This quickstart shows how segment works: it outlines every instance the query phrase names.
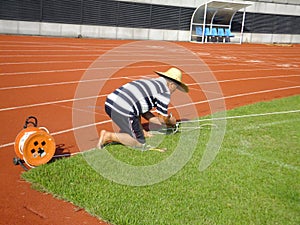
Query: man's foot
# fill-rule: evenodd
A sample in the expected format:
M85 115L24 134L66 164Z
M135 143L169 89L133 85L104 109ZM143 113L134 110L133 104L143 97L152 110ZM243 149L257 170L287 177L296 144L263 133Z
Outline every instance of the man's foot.
M97 148L102 149L104 145L107 140L105 139L106 137L106 130L102 130L100 133L100 136L99 141L97 145Z

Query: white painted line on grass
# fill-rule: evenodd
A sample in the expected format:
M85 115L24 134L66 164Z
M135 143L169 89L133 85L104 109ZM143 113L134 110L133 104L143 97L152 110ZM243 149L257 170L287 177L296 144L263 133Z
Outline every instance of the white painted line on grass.
M245 150L241 149L237 149L235 150L230 150L235 152L239 153L238 154L247 156L251 158L256 159L260 161L261 161L274 165L288 169L298 171L300 171L300 168L299 168L296 166L281 162L277 160L271 160L267 159L264 157L258 156Z

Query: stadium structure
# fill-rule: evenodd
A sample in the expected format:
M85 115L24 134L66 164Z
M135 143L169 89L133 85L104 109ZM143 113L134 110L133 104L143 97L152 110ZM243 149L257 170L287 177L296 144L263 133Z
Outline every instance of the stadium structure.
M6 0L0 2L0 33L5 34L34 35L117 39L152 40L183 41L188 41L200 43L289 43L300 43L300 0L294 0L167 0L121 0L117 1L111 0Z

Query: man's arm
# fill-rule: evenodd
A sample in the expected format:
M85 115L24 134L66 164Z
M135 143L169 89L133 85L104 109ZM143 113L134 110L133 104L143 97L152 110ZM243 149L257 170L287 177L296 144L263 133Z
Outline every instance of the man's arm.
M155 124L156 125L161 125L163 124L163 120L158 117L157 117L152 113L149 111L147 112L143 114L142 113L143 118L147 120L151 123Z
M142 115L143 118L149 121L151 118L155 117L155 115L149 111L143 114Z
M162 125L164 124L168 126L171 126L176 125L176 118L171 116L172 115L170 115L166 117L159 114L159 116L157 117L152 113L149 111L145 113L142 116L151 123L158 125Z

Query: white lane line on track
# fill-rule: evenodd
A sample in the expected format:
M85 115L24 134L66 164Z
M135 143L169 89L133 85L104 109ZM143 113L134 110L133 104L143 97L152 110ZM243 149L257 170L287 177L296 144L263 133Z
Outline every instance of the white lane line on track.
M107 79L101 78L98 79L84 80L69 81L65 82L47 83L45 84L40 84L26 85L22 86L6 87L0 88L0 91L3 90L17 89L30 88L40 87L47 86L54 86L61 85L72 84L85 83L90 82L103 81L107 81ZM113 77L115 78L110 78L110 80L113 80L118 79L116 80L123 79L129 79L129 77Z
M96 48L94 47L101 48L109 48L118 47L124 44L128 44L127 42L125 43L121 42L112 44L106 43L89 43L83 42L85 43L71 42L32 42L10 41L0 41L0 44L2 44L6 46L25 47L31 46L38 47L61 47L78 48L89 47ZM251 47L252 52L251 50L252 55L257 56L265 55L270 57L275 55L276 54L280 56L283 55L294 55L298 53L296 51L283 54L275 49L272 50L273 55L269 53L270 48L269 47L263 48L265 47ZM181 46L192 51L197 52L207 50L207 48L199 47L195 48L192 46L188 46L185 45ZM235 53L238 51L236 50L232 50L226 49L226 53L230 55L230 54ZM218 50L217 50L213 48L209 48L210 51L214 53L219 53ZM241 50L237 52L240 52L239 56L244 54L242 53L250 53L247 51L241 51ZM255 52L259 52L258 51L262 52L259 54L255 53ZM255 51L254 53L253 50L255 50Z
M259 91L247 93L233 95L231 96L224 96L220 98L218 98L207 100L195 102L192 104L199 104L208 103L214 101L218 101L233 98L246 96L260 94L276 91L282 91L291 89L295 89L299 88L300 90L300 86L293 86L291 87L278 88L272 89ZM181 104L183 105L176 106L176 108L185 107L189 106L191 104Z
M109 123L112 121L110 120L107 120L99 122L93 124L89 124L77 127L64 130L56 132L51 133L52 136L53 134L53 136L69 132L81 129L87 128L93 126L100 125L104 124Z
M19 109L34 107L41 106L57 104L69 102L76 101L80 101L89 99L98 98L104 97L108 95L98 95L96 96L92 96L80 98L72 99L68 99L56 101L47 102L39 103L28 105L17 106L13 107L5 108L0 109L0 113L2 111L7 111Z
M0 65L22 65L26 64L24 65L31 64L49 64L54 63L52 64L56 63L60 64L67 63L90 63L94 61L95 60L74 60L70 61L64 60L66 61L39 61L23 62L8 62L0 63Z
M3 43L4 45L9 44L13 44L17 46L21 46L18 44L24 44L27 46L28 44L32 44L40 46L41 45L49 46L49 45L53 46L54 45L78 46L120 46L121 44L135 42L133 41L127 41L123 42L122 40L115 40L116 43L111 43L109 42L103 43L102 40L95 40L95 42L91 42L87 39L83 39L82 38L83 42L79 42L75 40L67 41L61 40L58 42L49 40L45 40L42 38L39 39L35 41L23 40L0 40L0 44ZM278 48L272 48L277 46L270 45L270 46L266 45L262 45L260 46L252 46L251 49L254 50L259 50L263 49L266 50L270 50L270 49L274 51L278 50L280 52L283 47L290 48L292 47L290 46L278 46ZM197 51L197 50L201 50L206 49L206 47L200 46L194 45L196 44L178 42L180 46L181 45L186 48ZM231 52L236 53L236 51L228 49L226 49L226 53ZM242 48L238 48L240 49L239 53L243 52ZM269 53L269 51L263 51L263 53ZM217 52L219 52L219 50L217 49L213 49Z
M37 50L33 49L26 49L22 50L16 49L18 50L1 50L1 52L45 52L43 51L52 52L62 51L65 52L82 52L86 51L91 52L101 52L99 51L103 52L108 50L100 49L35 49Z
M74 69L54 70L50 70L23 72L17 72L1 73L0 76L4 76L9 75L9 76L16 75L24 75L28 74L30 75L35 74L48 73L67 72L76 72L80 71L97 70L113 69L116 67L108 67L104 68L84 68ZM218 72L242 72L261 71L272 71L277 70L275 71L285 70L283 71L292 70L299 70L296 68L286 68L278 67L276 68L263 68L243 69L238 69L218 70L212 70L214 71L209 70L205 70L197 73L198 74L209 72L217 73ZM137 66L134 68L145 68L145 67L149 68L149 66ZM193 64L190 64L190 66L193 66ZM154 66L152 67L156 67L158 66ZM179 65L178 65L179 67L181 66Z
M36 57L47 57L45 58L52 57L70 57L69 53L68 55L57 54L59 55L54 54L48 55L50 54L45 55L43 54L35 55L31 55L25 54L27 55L0 55L0 58L24 58L31 57L29 58ZM79 55L72 55L72 57L89 57L94 56L92 57L98 56L99 58L99 54L81 54Z
M57 104L52 104L58 107L69 109L70 109L82 112L91 114L92 113L94 115L106 115L106 114L103 109L103 112L97 112L93 110L87 110L90 109L94 109L97 107L87 106L89 107L85 107L89 109L80 108L76 108L72 106L61 105Z
M14 144L14 142L10 142L12 143L8 143L6 144L0 145L0 148L4 148L7 147L15 145Z
M267 76L250 77L242 78L231 79L229 80L230 79L224 80L218 80L218 84L219 83L233 82L240 81L254 80L261 79L270 79L285 78L296 77L300 77L300 75L298 74L296 75L283 75ZM199 85L204 84L208 84L215 83L215 81L207 81L209 82L204 82ZM198 83L192 83L189 85L198 85Z
M87 47L100 48L98 47L107 48L117 47L122 43L118 44L100 43L91 44L87 43L81 43L71 42L73 43L65 42L56 43L58 42L30 42L12 41L0 41L0 46L2 45L6 46L25 47L31 46L40 47L77 47L79 48L84 47L86 48ZM22 45L25 44L24 46Z
M67 72L76 72L81 71L102 70L115 69L119 69L119 67L115 67L111 66L113 67L97 68L83 68L71 69L53 70L35 71L19 72L5 73L1 73L0 76L1 76L10 75L8 76L17 75L35 74L48 73ZM130 66L127 68L149 68L149 66L138 66L130 67ZM117 61L121 61L128 62L126 61L130 62L131 61L125 60L115 60ZM107 63L112 63L115 61L111 60ZM157 67L157 65L155 66L151 66L153 67ZM163 66L165 65L160 65ZM194 65L193 63L192 65Z
M65 52L106 52L111 50L114 48L107 47L106 49L102 48L94 48L90 47L92 48L71 49L48 49L50 48L44 49L4 49L0 52L4 53L9 52L15 53L14 52L22 53L31 52L46 52L44 51L51 52L56 52L60 51ZM121 50L117 48L115 49L114 53L120 53L126 55L128 55L128 53L126 53L125 54L124 49L126 49L129 51L133 48L135 53L140 53L144 55L145 51L141 49L138 49L137 51L136 47L132 46L123 46L122 50ZM165 49L170 52L175 52L170 49ZM153 50L153 56L155 53L155 49L151 49L149 50ZM179 55L181 51L177 51L177 55L179 52ZM152 55L148 53L147 55Z
M76 49L81 50L81 49L88 50L86 49L106 50L116 46L106 46L108 47L102 46L102 47L98 45L68 45L52 44L44 45L40 43L37 44L33 44L24 46L20 45L6 44L3 46L8 47L14 47L21 48L19 47L25 48L30 48L30 50L35 50L31 48L39 48L40 52L42 50L46 50L55 48L55 50L62 51L66 48L72 49ZM18 51L15 49L6 49L6 51ZM22 50L17 49L20 51L27 51L27 49L20 49ZM1 42L0 45L1 47ZM64 49L62 49L63 47ZM43 48L45 49L42 49Z
M61 60L57 61L53 60L49 61L34 61L26 62L28 61L16 62L1 62L0 65L19 65L36 64L43 64L60 63L66 63L83 62L90 62L90 63L95 61L97 59L92 59L94 60ZM237 61L239 62L238 64L236 63L227 62L226 61L226 66L236 65L234 66L241 65L249 65L246 63L241 63L241 61ZM210 65L214 66L223 65L225 64L225 63L210 63ZM100 56L98 55L89 55L92 56ZM61 55L64 56L71 56L69 55ZM118 60L121 61L125 61L123 60ZM55 57L59 57L61 56L57 56ZM183 61L186 59L182 59ZM53 55L48 55L51 56ZM18 56L20 56L19 54ZM81 56L80 54L79 56ZM5 58L7 58L6 56ZM15 58L14 56L13 58Z
M70 102L74 101L78 101L96 98L106 97L107 95L106 94L102 95L92 96L74 99L68 99L56 101L46 102L33 104L27 105L18 106L5 108L0 109L0 112L26 108L41 106L54 104ZM219 98L208 100L201 101L194 103L197 104L206 103L206 102L222 100L232 98L245 96L250 95L260 94L265 93L276 91L280 91L284 90L295 89L300 88L300 86L294 86L290 87L286 87L273 89L259 91L248 93L239 94L231 96L225 96L221 98ZM189 105L190 104L183 104L176 107L185 107Z
M105 80L108 80L103 78L98 78L100 79L83 80L60 82L42 84L38 84L28 85L18 86L6 87L0 88L0 91L3 90L17 89L30 88L40 87L47 86L66 85L67 84L76 84L80 83L93 82ZM296 77L300 77L300 75L280 75L276 76L260 76L256 77L240 78L228 80L219 80L218 83L234 82L239 81L255 80L260 79L272 79L285 78ZM111 80L116 79L135 79L136 77L140 77L141 75L135 75L137 76L132 76L110 78ZM217 83L214 81L210 81L206 82L200 83L200 85L203 84ZM152 77L152 74L147 74L142 76ZM198 83L192 83L188 85L190 86L195 85L198 85ZM284 82L295 83L295 82L286 81L284 80L279 80Z

